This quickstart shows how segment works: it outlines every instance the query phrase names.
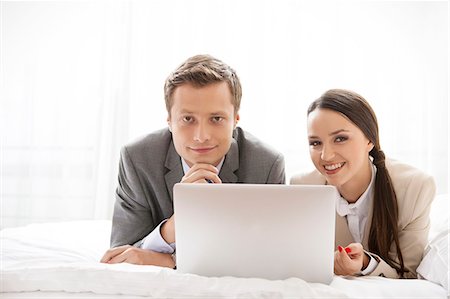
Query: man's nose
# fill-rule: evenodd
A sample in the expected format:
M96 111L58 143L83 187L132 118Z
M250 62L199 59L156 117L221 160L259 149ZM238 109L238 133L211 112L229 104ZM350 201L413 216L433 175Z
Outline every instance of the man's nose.
M194 140L198 142L203 143L209 140L210 138L210 129L208 125L204 123L200 123L196 126L194 134Z

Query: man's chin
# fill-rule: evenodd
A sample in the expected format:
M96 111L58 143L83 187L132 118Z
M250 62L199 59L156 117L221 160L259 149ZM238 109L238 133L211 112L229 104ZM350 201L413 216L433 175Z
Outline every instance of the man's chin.
M193 159L189 160L193 165L198 164L209 164L215 166L220 162L220 158L219 160L217 159L209 158L211 159L205 158L201 158L203 159ZM217 162L218 160L219 162Z
M196 164L209 164L215 166L215 164L218 164L210 160L199 160L194 163Z

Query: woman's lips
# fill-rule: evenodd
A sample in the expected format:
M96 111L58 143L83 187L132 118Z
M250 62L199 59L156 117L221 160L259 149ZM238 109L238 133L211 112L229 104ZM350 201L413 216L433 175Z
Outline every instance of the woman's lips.
M336 163L323 165L325 172L329 175L335 174L336 173L342 169L342 167L347 163L343 162L339 162L341 163Z

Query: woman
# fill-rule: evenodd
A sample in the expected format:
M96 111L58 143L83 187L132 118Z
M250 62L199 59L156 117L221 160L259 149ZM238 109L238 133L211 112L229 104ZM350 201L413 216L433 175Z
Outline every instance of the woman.
M291 184L328 184L336 186L341 196L337 203L334 269L336 275L373 275L394 278L416 278L416 269L420 262L427 242L430 223L429 218L430 206L435 194L435 186L433 178L412 167L393 160L386 160L380 146L377 120L374 112L366 100L356 93L345 90L334 89L328 91L309 106L307 126L311 158L316 168L315 172L294 176L291 180Z

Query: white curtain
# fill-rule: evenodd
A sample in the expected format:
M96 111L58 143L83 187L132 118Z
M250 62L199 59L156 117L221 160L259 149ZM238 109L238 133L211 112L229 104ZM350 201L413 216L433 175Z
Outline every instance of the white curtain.
M81 1L27 2L1 1L1 143L1 227L14 226L34 222L111 217L116 183L119 150L121 146L140 136L167 125L163 95L164 80L175 67L188 57L200 53L209 53L221 59L236 69L243 85L243 94L240 125L284 153L288 178L296 172L311 169L306 138L306 110L309 103L329 88L346 88L361 93L372 105L379 119L382 146L387 155L414 165L435 176L439 193L448 193L448 2L392 1L333 2L311 1L145 1L85 2Z
M19 225L27 223L91 218L104 219L111 215L120 145L127 141L128 127L130 23L130 3L86 2L2 2L2 73L3 81L1 101L3 135L2 142L3 155L2 174L2 227Z

